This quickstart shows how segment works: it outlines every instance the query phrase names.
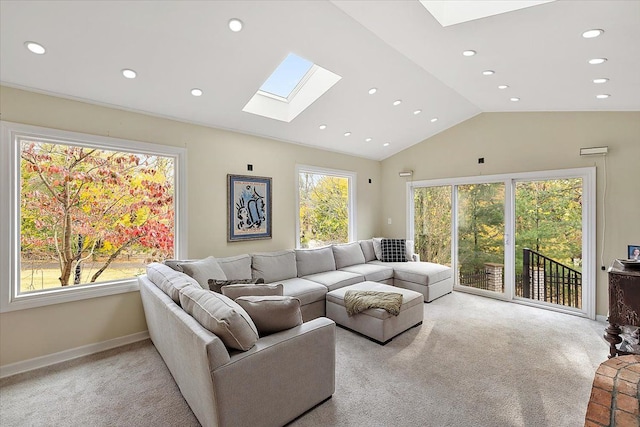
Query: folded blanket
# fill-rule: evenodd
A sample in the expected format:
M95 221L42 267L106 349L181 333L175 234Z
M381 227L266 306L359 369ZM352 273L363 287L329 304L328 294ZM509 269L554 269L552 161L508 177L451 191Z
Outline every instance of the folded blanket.
M350 290L345 292L344 301L345 307L349 316L352 316L368 309L373 308L381 308L385 310L390 314L397 316L400 312L400 308L402 304L403 298L402 294L391 292L367 291L356 291Z

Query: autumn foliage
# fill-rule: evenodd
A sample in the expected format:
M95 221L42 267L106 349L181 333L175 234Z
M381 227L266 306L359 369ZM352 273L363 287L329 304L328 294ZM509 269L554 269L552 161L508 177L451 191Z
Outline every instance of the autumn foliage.
M21 194L21 257L23 262L29 260L55 261L60 267L60 285L80 284L78 272L85 260L99 261L100 265L88 282L94 282L117 259L125 253L142 253L155 258L165 258L173 255L174 241L174 168L173 159L159 156L136 154L38 141L23 141L21 145Z

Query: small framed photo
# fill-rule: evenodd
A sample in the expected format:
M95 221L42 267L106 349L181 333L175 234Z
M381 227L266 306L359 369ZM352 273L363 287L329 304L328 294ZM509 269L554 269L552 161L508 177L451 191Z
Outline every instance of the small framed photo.
M640 260L640 244L638 245L628 245L628 259L639 260Z
M228 174L227 179L227 185L228 205L227 210L228 242L272 238L272 223L271 219L272 201L271 178Z

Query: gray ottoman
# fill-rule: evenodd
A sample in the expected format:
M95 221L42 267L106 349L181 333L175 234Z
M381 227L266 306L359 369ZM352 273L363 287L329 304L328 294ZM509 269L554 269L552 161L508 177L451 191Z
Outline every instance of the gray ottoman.
M384 345L397 335L409 329L422 323L424 314L423 294L414 291L369 281L365 281L328 292L326 296L326 317L334 320L337 324L362 334ZM348 316L344 303L344 294L350 290L389 292L399 293L403 295L403 299L399 316L393 316L383 309L375 308L369 309L353 316Z

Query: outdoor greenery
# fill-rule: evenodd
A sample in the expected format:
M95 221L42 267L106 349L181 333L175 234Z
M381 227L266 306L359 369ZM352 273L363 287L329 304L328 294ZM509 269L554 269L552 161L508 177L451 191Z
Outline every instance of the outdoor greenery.
M170 158L104 150L34 140L21 142L20 182L21 266L22 289L45 288L97 282L105 271L124 258L162 259L173 255L174 239L174 163ZM84 274L83 265L91 265L90 274ZM56 279L51 278L50 269L57 269ZM137 271L140 267L132 266L131 271Z
M348 200L348 178L301 172L299 176L300 236L300 245L304 248L312 248L334 243L343 243L348 242L349 235Z
M529 248L579 271L582 257L582 188L580 179L555 179L526 182L517 182L516 187L516 272L522 272L522 249ZM504 203L504 184L472 184L458 186L458 247L459 269L470 273L482 271L485 262L503 263ZM451 223L452 219L451 186L418 188L414 189L414 237L416 250L423 260L451 265Z

